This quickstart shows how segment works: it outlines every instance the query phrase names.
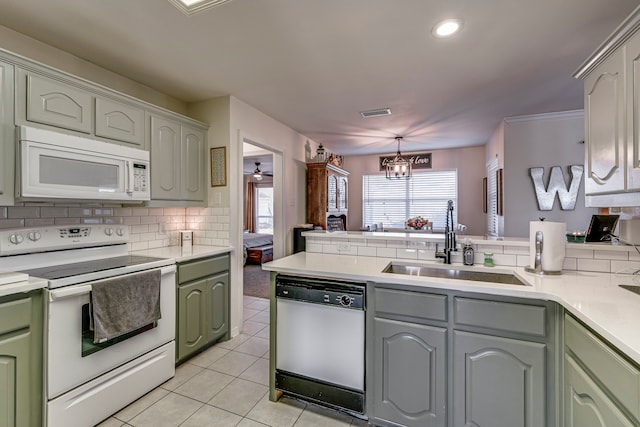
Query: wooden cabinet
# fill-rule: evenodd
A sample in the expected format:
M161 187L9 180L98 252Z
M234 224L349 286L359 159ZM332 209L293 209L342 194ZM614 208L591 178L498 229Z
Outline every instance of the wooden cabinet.
M189 202L203 205L206 201L206 182L207 176L205 172L206 158L206 136L203 130L197 129L163 117L151 116L151 200Z
M345 229L346 227L348 180L348 172L331 164L322 163L307 163L307 222L326 229L331 227L328 220L330 216L341 218Z
M177 321L176 334L177 350L176 361L181 362L222 338L229 338L229 254L216 256L200 259L178 264L177 281Z
M585 126L585 200L587 206L601 207L620 206L637 206L640 195L640 51L640 9L636 9L601 46L603 47L590 56L573 76L584 80Z
M15 141L14 120L14 67L7 63L0 61L0 206L14 204Z
M565 414L565 426L635 426L640 424L640 369L619 354L617 350L571 316L566 314L564 323L565 339L565 371L564 380Z
M368 292L367 332L368 336L367 393L367 414L372 424L387 426L560 426L560 412L556 400L559 383L556 352L559 337L557 317L560 309L554 303L505 297L475 295L456 291L435 290L388 284L375 284L373 292Z
M43 352L43 319L42 290L27 295L11 296L0 298L0 425L16 427L33 427L42 425L43 390L42 380L43 376L42 362Z

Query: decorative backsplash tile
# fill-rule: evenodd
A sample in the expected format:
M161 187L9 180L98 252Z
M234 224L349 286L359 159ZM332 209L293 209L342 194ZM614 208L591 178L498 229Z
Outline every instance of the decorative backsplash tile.
M179 230L190 229L194 231L194 245L229 246L229 208L173 208L123 207L119 205L93 204L88 205L55 203L25 204L0 208L0 229L39 227L53 225L97 224L118 224L130 226L130 250L136 250L179 245Z

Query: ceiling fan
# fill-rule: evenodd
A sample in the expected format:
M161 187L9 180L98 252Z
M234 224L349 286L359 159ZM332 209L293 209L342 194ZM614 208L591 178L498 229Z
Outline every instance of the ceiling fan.
M258 181L262 180L263 176L263 172L259 169L259 167L261 163L257 161L255 162L256 168L253 173L253 178L254 178Z

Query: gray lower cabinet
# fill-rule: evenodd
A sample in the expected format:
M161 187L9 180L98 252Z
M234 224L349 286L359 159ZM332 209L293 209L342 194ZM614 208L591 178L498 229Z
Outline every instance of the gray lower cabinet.
M545 344L459 331L453 331L453 400L453 426L519 427L545 426L545 404L546 396L545 381Z
M36 427L42 425L43 389L42 381L43 375L43 349L42 345L43 337L43 322L42 291L37 291L28 295L12 296L0 298L0 427Z
M568 427L633 426L640 426L640 368L622 356L616 349L570 315L566 315L564 324L565 336L564 403L564 425Z
M178 264L177 283L177 321L176 334L177 350L176 361L181 362L222 338L228 338L229 330L229 255L225 254Z
M392 425L400 425L420 427L429 426L446 426L446 341L447 329L386 319L376 318L374 322L374 343L376 350L374 367L376 374L374 382L375 417L378 422L388 422Z
M516 427L560 426L560 412L556 399L560 381L558 377L558 350L560 308L551 302L388 284L375 284L367 294L367 352L367 413L371 424L383 426Z

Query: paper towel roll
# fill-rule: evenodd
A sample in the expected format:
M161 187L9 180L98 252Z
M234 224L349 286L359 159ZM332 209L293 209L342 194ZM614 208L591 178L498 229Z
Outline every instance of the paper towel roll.
M535 256L536 252L535 241L537 231L542 232L543 238L541 261L542 270L546 272L560 272L563 267L565 255L566 223L551 222L545 221L530 221L530 265L532 269L535 268Z

